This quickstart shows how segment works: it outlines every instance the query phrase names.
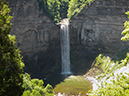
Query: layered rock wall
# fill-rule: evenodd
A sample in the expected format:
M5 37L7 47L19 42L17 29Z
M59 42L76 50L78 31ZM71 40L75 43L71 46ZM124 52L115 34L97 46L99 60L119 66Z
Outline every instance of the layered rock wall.
M10 33L13 34L15 34L17 38L17 45L20 49L23 55L27 53L38 52L42 50L46 50L48 47L50 42L55 38L59 38L59 27L55 25L54 24L44 13L43 10L39 9L39 5L37 1L38 0L5 0L9 3L9 7L11 7L11 15L13 16L12 23L12 29Z
M124 28L124 23L127 19L127 17L125 14L126 11L129 10L129 1L127 0L94 0L96 1L89 6L87 6L80 12L78 16L75 16L72 20L71 25L76 33L76 40L86 47L86 48L91 49L95 49L101 47L108 49L114 49L116 50L124 48L128 46L129 44L129 43L122 42L120 39L122 37L121 33Z
M60 29L59 31L59 26L56 26L45 14L42 9L39 8L39 3L36 1L38 0L6 0L9 4L10 9L11 7L11 13L9 14L13 16L12 23L12 28L10 33L14 35L16 35L17 42L16 44L20 50L23 57L23 62L25 62L25 66L24 71L29 73L33 77L37 77L42 78L49 73L55 73L60 70L60 48L59 35Z

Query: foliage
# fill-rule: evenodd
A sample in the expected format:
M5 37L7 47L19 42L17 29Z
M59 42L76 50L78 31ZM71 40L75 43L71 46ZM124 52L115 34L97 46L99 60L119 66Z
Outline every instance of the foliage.
M91 92L91 96L128 96L129 94L129 73L124 74L120 73L122 74L117 75L117 79L116 80L112 80L110 84L106 82L101 84L101 86L99 86L99 89L95 91L91 91L90 94ZM99 77L96 79L101 79L106 76L107 81L110 77L114 76L114 74L115 70L127 65L127 64L129 61L129 54L128 52L126 58L120 61L115 62L113 61L108 57L106 57L100 54L98 57L97 56L93 66L94 67L96 66L101 68L103 71L103 73L102 73L96 77Z
M53 96L53 89L51 85L49 83L44 89L45 95L48 96Z
M15 45L15 38L17 37L9 35L9 31L11 30L11 25L10 21L12 17L10 16L9 15L10 9L8 7L7 2L6 4L5 0L0 0L0 96L18 96L22 95L23 91L22 85L23 81L23 76L22 74L24 65L22 61L22 59L20 53L20 52ZM15 89L15 93L14 91Z
M61 4L60 2L61 6L60 4L60 19L66 18L68 13L67 11L69 3L70 0L60 0Z
M85 5L89 4L95 0L38 0L39 4L39 7L44 10L44 11L50 19L56 21L54 22L58 22L63 18L69 17L68 18L70 19L73 15L77 14L76 15L83 9L84 6L85 8Z
M52 86L48 84L44 89L43 83L44 84L43 80L35 79L31 79L30 75L27 73L26 72L23 76L23 85L22 86L25 90L22 96L53 96L53 90Z
M99 54L98 58L97 56L96 58L92 65L92 67L97 67L103 71L102 73L97 76L99 80L100 79L103 78L103 77L108 75L109 74L113 73L115 70L124 66L126 66L129 61L129 54L128 52L126 58L123 59L119 61L115 61L111 60L111 58L107 56L108 57L101 55L103 54Z
M98 79L99 77L99 79L103 77L107 74L112 71L113 70L109 68L112 66L110 65L114 64L114 60L113 62L110 57L106 56L108 57L101 55L103 54L99 54L98 58L97 56L96 58L92 65L92 67L96 67L102 70L103 73L99 74ZM116 63L115 66L117 65ZM110 71L110 70L111 70L111 71Z
M79 12L80 14L80 12L83 8L89 4L91 4L91 2L95 1L93 0L72 0L69 2L68 11L67 17L70 19L73 15L77 15Z
M126 21L124 24L125 29L122 31L122 34L125 36L120 39L124 41L125 41L129 40L129 21ZM128 16L129 19L129 11L126 12L126 13Z
M62 16L63 18L66 13L67 15L66 11L68 4L69 0L38 0L39 4L39 7L44 10L44 11L48 17L52 20L56 22L59 22Z
M114 80L110 81L113 83L109 84L105 82L104 84L102 84L103 86L99 88L99 90L92 92L94 93L90 96L129 96L129 74L126 73L126 76L121 73L121 74L117 76L117 80L116 81Z

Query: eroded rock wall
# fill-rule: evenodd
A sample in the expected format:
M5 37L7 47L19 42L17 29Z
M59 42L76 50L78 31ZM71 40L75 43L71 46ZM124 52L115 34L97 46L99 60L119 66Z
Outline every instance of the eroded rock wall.
M72 26L76 35L76 40L79 42L88 49L99 49L97 48L110 49L117 50L122 49L128 46L129 44L129 43L123 42L119 39L122 37L121 33L124 28L124 23L127 19L127 17L125 14L126 11L129 10L129 1L127 0L94 0L96 1L89 6L86 6L79 14L72 19L71 24L71 28Z
M26 67L25 65L24 71L30 73L32 77L36 77L43 78L44 76L44 74L52 73L56 72L55 73L60 70L60 62L59 64L60 58L60 43L59 39L60 39L59 35L60 29L59 31L59 26L55 25L45 14L41 8L40 10L37 0L6 0L9 4L10 9L11 7L11 13L9 14L13 16L12 23L12 28L10 33L14 35L16 35L17 41L16 45L17 45L20 50L23 57L23 62L24 60Z
M13 16L12 23L13 23L11 32L9 33L14 34L15 34L17 38L17 45L20 49L22 53L23 54L45 50L48 48L50 42L55 38L59 38L59 27L55 25L54 24L44 13L43 10L39 9L39 6L37 0L7 0L5 1L9 2L9 7L11 7L11 15Z

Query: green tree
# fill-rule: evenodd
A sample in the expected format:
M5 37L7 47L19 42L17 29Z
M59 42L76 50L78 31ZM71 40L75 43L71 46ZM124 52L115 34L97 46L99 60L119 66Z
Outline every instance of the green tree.
M43 83L44 84L43 80L35 79L31 79L30 75L27 73L26 72L23 76L23 85L22 85L24 89L25 87L25 90L22 96L53 96L53 90L52 86L48 84L44 89Z
M52 17L50 18L56 22L59 22L60 20L59 21L60 15L60 11L59 13L60 9L60 2L57 0L49 0L47 1L49 13L51 15L48 15Z
M21 96L23 92L24 91L22 87L23 81L23 73L22 75L24 65L22 61L22 59L19 51L15 45L15 36L13 36L9 35L9 31L11 30L11 25L10 21L12 17L10 16L9 15L10 9L8 7L7 2L6 4L5 0L0 0L0 96Z
M79 12L80 14L80 12L86 5L90 4L94 1L96 0L71 0L69 3L68 9L68 13L67 16L69 19L72 18L73 15L78 15Z
M60 21L59 17L60 19L60 5L61 5L59 0L38 0L40 9L44 9L43 10L50 19L56 22L59 22Z
M125 36L120 39L124 41L125 41L129 40L129 21L126 21L124 24L125 29L122 31L122 34ZM128 16L129 19L129 11L126 12L126 13Z

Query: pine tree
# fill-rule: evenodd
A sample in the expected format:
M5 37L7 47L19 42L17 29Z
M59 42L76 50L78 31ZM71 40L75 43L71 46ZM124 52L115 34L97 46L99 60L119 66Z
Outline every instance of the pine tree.
M9 15L10 9L8 7L7 2L6 4L5 0L0 0L0 96L21 96L23 92L24 91L22 87L23 79L23 73L22 75L24 65L22 61L21 55L18 53L20 53L18 49L17 48L16 46L15 48L15 36L13 36L9 35L9 31L11 30L11 25L10 21L12 17L10 16Z

